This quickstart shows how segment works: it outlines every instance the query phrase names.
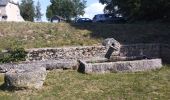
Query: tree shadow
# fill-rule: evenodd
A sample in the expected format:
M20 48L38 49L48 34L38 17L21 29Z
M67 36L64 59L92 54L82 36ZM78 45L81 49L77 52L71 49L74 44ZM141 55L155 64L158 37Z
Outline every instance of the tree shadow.
M27 88L23 88L11 87L7 86L4 82L1 86L0 84L0 90L5 91L12 92L24 90L27 90Z
M143 43L170 43L170 39L169 41L170 35L170 25L168 24L132 24L127 24L129 23L123 24L116 24L98 23L70 23L71 26L77 29L84 30L88 30L90 33L90 38L103 39L110 38L114 38L120 42L120 43L125 44Z

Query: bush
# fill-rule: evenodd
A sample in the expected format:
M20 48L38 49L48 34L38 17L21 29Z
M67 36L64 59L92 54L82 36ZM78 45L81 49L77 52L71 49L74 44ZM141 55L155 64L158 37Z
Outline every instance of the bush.
M16 48L12 49L8 49L7 52L3 53L0 54L0 63L9 63L14 62L25 61L26 59L27 54L25 50L23 49L25 48Z

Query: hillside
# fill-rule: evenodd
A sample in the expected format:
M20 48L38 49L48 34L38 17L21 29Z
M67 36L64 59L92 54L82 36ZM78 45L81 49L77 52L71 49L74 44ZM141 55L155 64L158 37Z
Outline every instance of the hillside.
M24 23L6 22L0 22L0 49L2 49L19 46L22 47L27 48L31 48L52 47L65 46L86 45L95 45L101 43L102 40L109 37L113 37L119 41L123 44L136 43L166 43L170 43L170 25L168 24L72 24L62 23L58 24L48 23L34 23L28 22Z

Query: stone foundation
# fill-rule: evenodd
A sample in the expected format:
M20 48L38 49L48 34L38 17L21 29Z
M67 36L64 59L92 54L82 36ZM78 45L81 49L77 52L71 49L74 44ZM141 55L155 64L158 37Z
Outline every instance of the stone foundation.
M73 59L75 60L80 59L84 59L100 57L104 57L108 49L107 47L103 46L85 46L81 47L72 47L54 48L47 48L35 49L31 49L27 50L28 54L27 61L41 61L55 59L55 60L64 59ZM120 51L120 56L129 56L127 57L134 56L141 56L143 55L149 57L159 58L161 57L160 52L163 51L161 48L160 44L135 44L131 45L122 45Z
M84 73L90 74L91 73L106 73L111 72L109 73L116 72L130 72L147 71L151 70L160 69L162 66L162 60L160 59L144 59L142 60L125 61L121 61L113 62L108 62L105 60L98 62L93 62L92 60L92 62L80 60L80 65L78 71Z
M104 57L105 53L107 52L107 48L103 46L85 46L83 47L71 47L55 48L47 48L35 49L31 49L27 50L28 54L28 56L27 61L31 61L44 60L49 60L53 59L57 60L64 59L83 59L95 57Z

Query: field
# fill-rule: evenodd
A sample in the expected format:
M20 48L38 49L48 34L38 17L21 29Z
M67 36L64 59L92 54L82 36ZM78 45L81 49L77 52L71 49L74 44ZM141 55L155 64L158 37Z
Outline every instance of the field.
M3 100L166 100L170 99L170 67L166 66L160 70L152 71L148 72L128 73L122 73L100 74L96 74L88 75L79 73L75 71L67 70L63 71L59 70L54 70L48 73L48 75L46 81L45 81L43 89L39 90L28 90L20 91L22 90L14 91L10 91L4 90L4 86L1 86L0 91L0 99ZM0 82L2 85L3 81L3 75L1 75Z
M66 70L55 70L48 72L47 78L42 89L40 90L20 90L12 91L5 89L3 85L4 81L4 75L0 73L0 100L170 100L170 65L164 65L163 69L153 71L132 73L121 73L99 74L91 74L89 75L76 72L78 71ZM28 22L24 23L4 22L0 22L0 50L17 47L22 47L26 49L31 48L57 47L66 46L75 46L96 45L100 45L103 39L112 37L119 41L121 44L144 43L170 43L170 24L150 23L152 24L74 24L62 23L58 24L46 23L34 23Z
M102 40L106 38L112 37L119 41L119 42L123 44L136 43L170 43L170 25L168 24L153 23L151 24L92 24L74 24L62 23L58 24L48 23L34 23L28 22L24 23L4 22L0 22L0 49L6 49L15 47L34 48L52 47L67 46L76 46L93 45L97 45L101 44Z

